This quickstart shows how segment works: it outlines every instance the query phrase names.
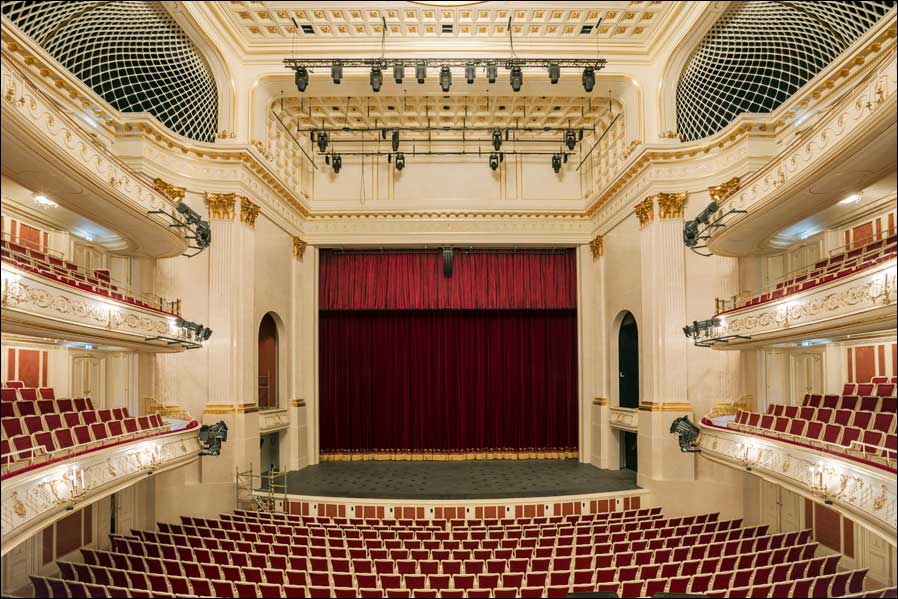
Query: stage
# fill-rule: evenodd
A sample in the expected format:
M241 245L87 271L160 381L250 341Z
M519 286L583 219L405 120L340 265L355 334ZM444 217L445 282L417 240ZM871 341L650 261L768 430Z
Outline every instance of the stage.
M638 490L635 472L628 470L602 470L572 459L560 460L514 460L450 461L380 461L326 462L286 474L287 494L292 495L346 498L419 500L469 500L567 496L622 492Z

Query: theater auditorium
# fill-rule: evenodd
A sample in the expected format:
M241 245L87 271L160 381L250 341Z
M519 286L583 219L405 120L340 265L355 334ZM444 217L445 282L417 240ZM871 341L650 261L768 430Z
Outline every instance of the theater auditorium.
M895 1L285 1L3 1L0 46L2 253L0 596L49 598L192 597L230 598L896 597L898 368L896 326L898 45Z

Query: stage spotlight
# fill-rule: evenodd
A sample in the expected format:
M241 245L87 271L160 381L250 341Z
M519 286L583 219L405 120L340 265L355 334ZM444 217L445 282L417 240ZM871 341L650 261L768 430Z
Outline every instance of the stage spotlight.
M308 85L309 79L308 70L304 67L298 67L295 72L295 84L299 92L304 92Z
M383 81L383 76L382 71L380 66L373 66L371 70L370 77L370 82L372 90L376 93L380 91Z
M213 331L210 328L206 327L203 330L200 341L207 341L211 336Z
M398 130L394 130L391 136L391 147L394 152L398 150L400 142L400 135Z
M678 418L673 421L670 427L670 433L677 434L680 450L682 452L696 453L701 451L698 448L698 442L701 432L696 425L689 421L688 417L684 416Z
M555 63L551 63L548 67L548 71L549 75L550 83L554 85L558 83L560 76L560 68L559 64Z
M683 236L684 245L691 248L696 246L698 242L699 222L694 220L688 222L684 225Z
M335 84L340 84L342 79L343 71L343 64L339 61L335 61L331 67L331 73L332 79Z
M595 72L594 68L589 66L584 68L582 76L582 84L584 89L587 93L591 92L594 88L595 82Z
M511 86L514 92L519 92L521 88L523 80L522 68L518 65L511 66L510 78Z
M193 225L202 222L202 219L200 215L192 209L185 203L181 200L176 207L176 211L184 215L188 225Z
M210 425L202 425L198 433L199 439L203 447L203 451L201 455L208 456L218 456L221 452L222 443L227 441L228 435L228 427L224 421L219 421L218 423Z
M496 82L498 72L498 68L496 64L491 62L487 64L486 68L486 72L488 83L492 84Z
M394 80L397 84L401 84L403 82L404 74L404 63L398 62L393 64L393 74Z
M397 153L395 159L395 167L397 171L402 171L405 165L405 159L403 153Z
M499 155L496 153L491 153L489 159L489 165L492 171L497 171L499 164Z
M713 200L705 209L696 216L694 220L706 225L710 223L710 219L713 214L717 212L719 208L718 204Z
M329 140L329 136L327 132L322 131L317 134L317 145L320 152L324 153L327 148Z
M556 153L552 155L551 163L553 171L557 174L559 173L562 165L562 161L560 153Z
M439 78L441 89L444 93L449 91L451 84L451 69L445 65L441 67Z
M564 137L566 146L569 150L573 150L575 147L577 142L576 133L572 129L568 129L565 133Z
M206 249L211 243L211 230L209 225L206 221L202 221L197 224L195 231L195 237L194 241L199 249Z
M473 63L469 63L465 65L465 72L466 82L469 84L473 84L475 79L476 73L476 67Z
M493 131L491 136L492 138L492 144L495 150L498 151L500 150L502 143L502 136L501 131L497 129Z
M342 159L341 155L337 154L333 154L331 162L333 169L335 173L339 173L341 169L342 165Z
M417 82L420 84L424 84L426 77L426 64L422 62L417 64L415 70Z

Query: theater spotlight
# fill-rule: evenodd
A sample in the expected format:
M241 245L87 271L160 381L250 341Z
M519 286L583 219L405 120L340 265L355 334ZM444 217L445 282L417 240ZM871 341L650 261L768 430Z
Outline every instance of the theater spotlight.
M688 453L697 453L701 451L698 448L698 442L701 431L695 424L690 421L686 415L675 419L670 426L670 433L678 435L678 441L681 452Z
M499 151L501 147L502 143L502 136L501 131L497 129L493 131L491 135L493 148L497 151Z
M489 165L492 171L497 171L499 164L499 155L496 153L491 153L489 159Z
M341 155L337 154L333 154L331 162L333 169L335 173L339 173L341 169L342 165L342 159Z
M372 90L376 93L380 91L383 81L383 76L382 71L380 66L372 66L370 74L370 82Z
M683 236L684 245L691 248L695 247L698 243L699 223L696 219L688 222L684 225Z
M207 341L211 336L213 331L209 328L205 327L201 336L201 341Z
M575 148L577 141L576 134L573 130L569 129L565 133L564 137L566 146L569 150L573 150Z
M325 152L327 148L329 140L329 136L326 131L322 131L317 134L316 141L318 147L320 152Z
M187 205L187 204L182 201L176 206L176 211L184 215L186 221L188 225L194 225L203 222L201 216Z
M584 68L582 76L582 84L584 89L587 93L591 92L594 88L595 82L595 71L593 67L589 66Z
M211 230L209 224L204 221L198 223L194 232L195 242L199 249L206 249L211 243Z
M394 80L397 84L401 84L403 82L404 74L404 63L398 62L393 64L393 74Z
M417 82L420 84L424 84L426 77L426 64L422 62L417 64L415 70Z
M441 67L439 78L441 89L444 93L448 92L451 86L451 71L449 67L445 65Z
M519 92L521 88L523 80L523 76L521 66L515 65L511 67L510 78L511 86L514 92Z
M556 153L552 155L551 163L553 171L557 174L559 173L562 165L562 159L560 153Z
M299 92L304 92L308 85L309 79L308 70L304 67L298 67L295 72L295 84Z
M395 167L397 171L402 171L405 165L405 159L403 153L397 153L395 157Z
M495 83L497 79L498 69L497 64L492 62L487 64L486 69L487 80L491 84Z
M475 79L476 73L476 67L473 63L469 63L465 65L465 76L467 84L473 84Z
M391 147L394 152L398 150L400 143L400 135L398 130L394 130L391 136Z
M339 61L335 61L331 67L331 76L334 84L340 84L342 79L343 71L343 64Z
M222 443L227 441L228 435L228 427L224 421L220 421L211 425L202 425L198 433L199 439L203 447L203 451L201 455L208 456L217 456L221 454Z
M710 223L710 219L713 214L717 212L719 208L718 204L714 200L696 216L694 220L706 225Z
M553 85L558 83L560 76L560 68L559 64L555 63L551 63L548 67L548 71L550 82Z

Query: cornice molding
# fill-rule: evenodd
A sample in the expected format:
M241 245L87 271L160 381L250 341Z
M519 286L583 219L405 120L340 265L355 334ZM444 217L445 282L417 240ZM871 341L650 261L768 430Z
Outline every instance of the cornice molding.
M205 195L205 203L209 211L210 220L223 220L232 221L234 218L237 194L233 193L215 193L207 192Z

